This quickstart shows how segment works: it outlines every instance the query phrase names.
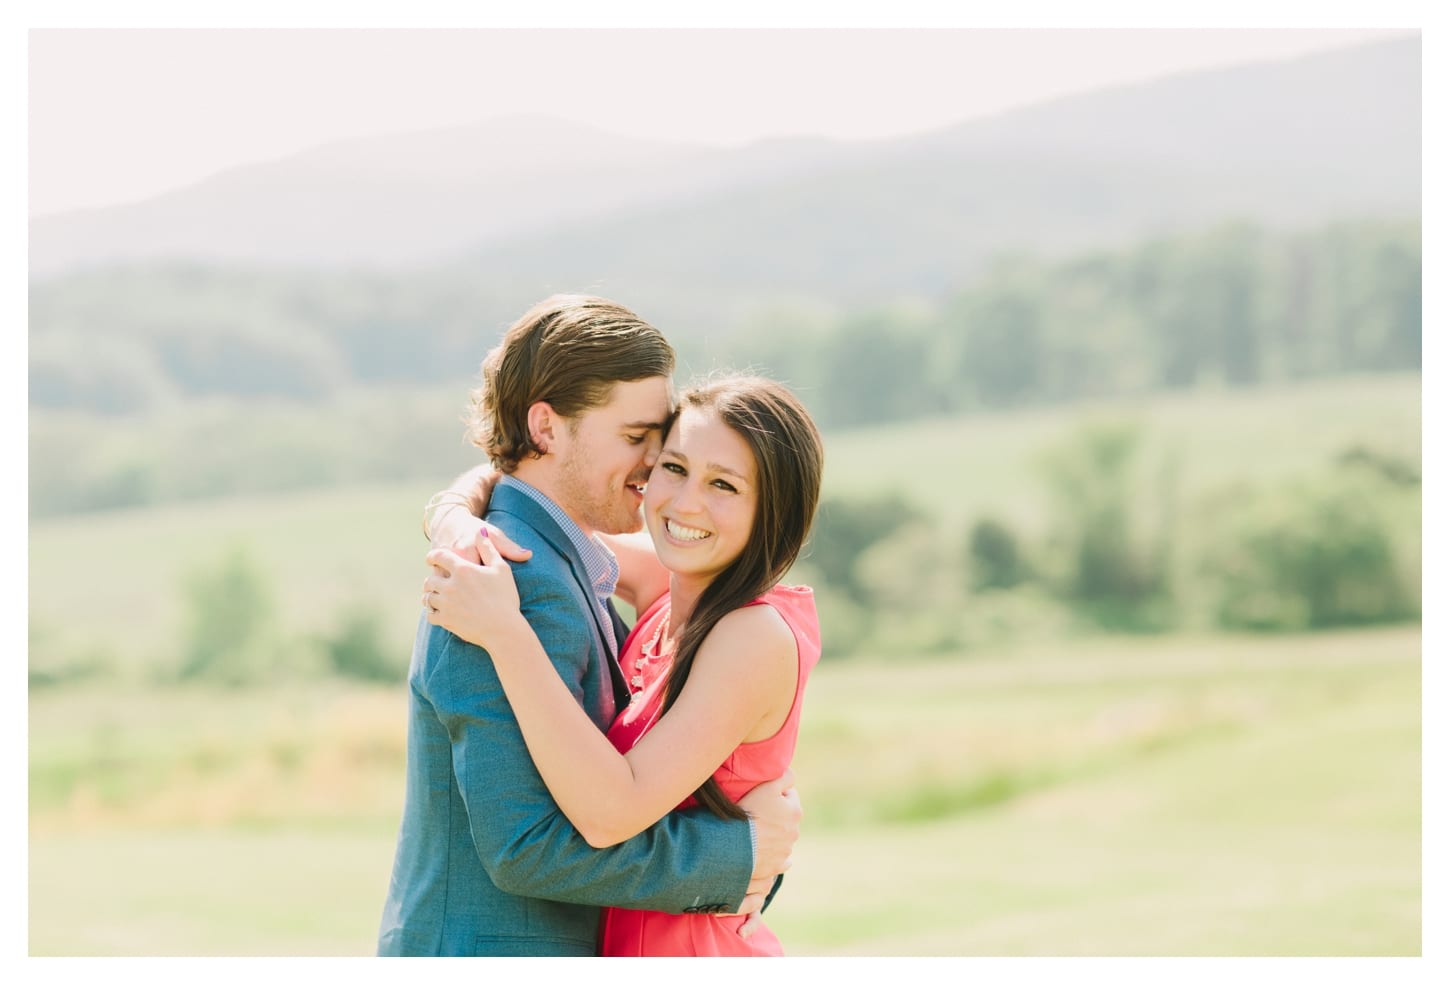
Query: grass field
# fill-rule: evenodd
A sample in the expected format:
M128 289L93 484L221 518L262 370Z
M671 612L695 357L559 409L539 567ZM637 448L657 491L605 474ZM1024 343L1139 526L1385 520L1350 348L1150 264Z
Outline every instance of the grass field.
M808 816L796 864L769 921L794 955L1419 954L1421 943L1421 641L1418 627L1307 636L1079 640L920 661L883 653L822 665L811 685L796 766ZM416 617L423 549L417 514L437 481L195 503L35 522L29 528L30 668L91 654L121 672L92 682L29 690L29 950L36 955L370 954L398 825L404 758L403 688L300 681L238 691L148 686L148 670L177 660L186 580L239 546L271 587L285 645L329 631L342 608L362 604L378 611L401 666ZM900 490L952 527L983 513L1032 518L1040 453L1092 419L1136 419L1144 425L1147 459L1175 452L1185 493L1235 479L1264 480L1320 466L1356 443L1418 460L1421 436L1419 375L1342 380L1256 392L1157 398L1142 404L1033 410L828 435L827 494Z
M1421 642L1418 628L1279 638L1103 640L988 659L827 663L811 683L796 764L808 816L795 866L769 920L793 955L1415 955L1421 950ZM334 685L324 689L227 692L52 689L30 695L30 952L35 955L358 955L370 953L388 874L402 790L404 702L401 689Z

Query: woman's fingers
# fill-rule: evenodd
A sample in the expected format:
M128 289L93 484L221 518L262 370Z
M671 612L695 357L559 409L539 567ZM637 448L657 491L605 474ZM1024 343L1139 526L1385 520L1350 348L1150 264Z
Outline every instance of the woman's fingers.
M510 561L517 562L527 561L532 555L532 550L521 547L495 526L491 524L484 524L481 528L476 542L486 539L494 546L498 555ZM482 553L480 545L480 557Z
M496 531L485 525L475 527L471 549L476 549L480 563L467 560L451 550L430 551L426 558L432 569L423 582L423 604L428 622L446 629L466 640L486 647L490 629L508 616L518 612L519 600L510 565L503 557L494 541Z
M486 567L500 562L502 559L488 526L484 525L480 527L476 536L475 544L480 557L480 563Z
M425 563L446 577L451 574L458 565L465 560L451 549L432 549L425 556Z

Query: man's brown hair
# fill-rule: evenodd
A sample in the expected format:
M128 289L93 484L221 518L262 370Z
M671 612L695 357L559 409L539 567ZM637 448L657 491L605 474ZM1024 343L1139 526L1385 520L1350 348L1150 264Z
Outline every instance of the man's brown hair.
M658 376L670 378L675 366L675 353L660 331L621 305L603 298L578 295L555 295L536 304L508 329L501 343L486 356L481 367L482 385L472 393L467 435L474 444L486 451L496 469L511 475L523 459L544 454L529 435L528 408L538 401L548 402L559 415L569 419L606 402L615 384Z

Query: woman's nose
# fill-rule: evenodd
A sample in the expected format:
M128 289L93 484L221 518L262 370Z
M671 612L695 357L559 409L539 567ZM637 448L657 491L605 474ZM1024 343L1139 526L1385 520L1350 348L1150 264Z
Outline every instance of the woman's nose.
M702 497L699 489L693 482L687 481L680 485L673 499L673 507L677 512L686 513L698 512L702 505Z

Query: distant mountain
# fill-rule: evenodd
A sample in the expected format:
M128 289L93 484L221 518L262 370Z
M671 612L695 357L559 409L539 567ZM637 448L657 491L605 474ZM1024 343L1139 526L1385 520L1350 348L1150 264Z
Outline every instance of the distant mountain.
M769 297L828 297L841 306L912 294L934 294L973 275L988 258L1007 252L1064 254L1241 218L1271 225L1303 225L1359 216L1417 216L1421 208L1420 44L1410 39L1288 61L1207 72L1069 98L913 139L854 146L832 159L833 169L723 190L709 197L647 207L481 248L466 264L501 282L601 285L603 292L648 302L661 322L690 325L711 317L725 323ZM701 309L701 295L718 299L714 309Z
M621 297L659 297L661 307L681 315L677 298L718 290L739 297L828 291L841 300L936 289L1000 251L1076 249L1233 217L1299 223L1363 214L1418 214L1420 206L1421 43L1416 37L1279 62L1203 72L1069 98L909 139L876 142L770 141L735 150L635 140L546 119L518 118L459 128L344 141L266 165L241 168L143 203L36 218L30 225L30 276L50 277L89 267L176 260L271 266L392 268L456 263L493 277L547 286L596 285Z
M832 147L825 141L774 142L732 152L683 144L643 141L543 117L513 117L471 126L342 141L268 164L233 169L179 191L131 205L38 217L30 222L30 269L33 277L120 263L177 260L292 266L409 266L431 262L480 244L643 205L661 203L743 183L772 179L820 166Z
M1417 38L1354 47L1287 60L1181 75L1047 103L918 138L903 149L908 154L956 153L1026 156L1092 164L1128 162L1213 171L1258 171L1352 181L1343 194L1373 194L1377 182L1390 199L1418 189L1421 149L1421 45Z

